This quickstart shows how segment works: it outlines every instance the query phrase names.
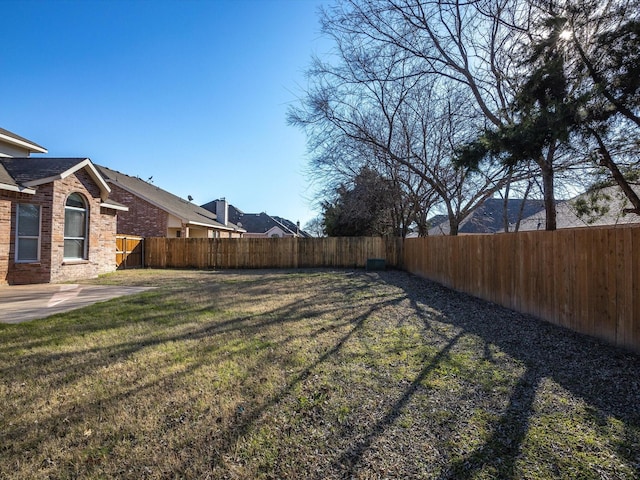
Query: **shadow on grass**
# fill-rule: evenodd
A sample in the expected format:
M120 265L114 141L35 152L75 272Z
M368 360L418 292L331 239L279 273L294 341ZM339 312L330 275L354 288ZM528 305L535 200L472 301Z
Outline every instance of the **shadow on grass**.
M65 320L57 323L55 318L29 325L14 326L3 332L4 338L12 340L0 347L0 356L8 359L17 355L20 360L7 362L0 373L8 378L33 379L46 384L45 391L57 392L77 381L86 381L114 363L126 361L145 349L187 341L195 341L194 358L199 358L197 349L209 349L213 338L240 331L245 336L257 335L269 328L299 322L312 323L315 316L335 316L336 321L307 333L293 334L281 339L280 346L298 339L336 333L345 328L350 329L313 362L304 366L288 382L285 388L270 395L265 402L247 407L243 415L237 417L211 455L211 465L220 464L222 455L247 433L265 410L281 401L301 382L305 380L313 369L339 351L361 326L371 312L394 301L383 298L371 303L367 312L356 317L345 313L344 305L340 303L323 307L321 312L313 309L314 299L305 304L296 299L269 310L264 310L257 314L238 314L226 319L200 323L189 324L188 319L218 308L216 298L193 305L185 304L179 306L182 319L187 320L186 326L180 322L167 326L163 320L169 312L162 300L170 290L126 298L122 301L97 305L62 316ZM0 435L6 456L18 455L18 450L37 451L39 445L52 435L62 434L71 425L76 425L106 409L116 408L127 398L186 377L204 364L196 359L180 372L159 372L155 380L146 379L111 392L93 393L83 401L82 408L76 403L62 405L55 411L40 414L36 423L12 419L13 412L3 418L6 427ZM144 328L139 336L68 351L50 351L45 348L65 341L71 336L79 341L94 333L102 333L131 325L132 319L114 316L114 303L128 311L133 307L140 307L136 313L134 322ZM265 279L260 281L251 280L247 290L251 294L269 287L273 280ZM347 303L350 297L367 288L365 284L340 290ZM26 389L20 398L23 404L36 404L42 400ZM10 345L30 330L37 337L36 341ZM234 355L242 357L252 353L241 350L234 350ZM335 286L323 286L328 291L335 291ZM176 334L172 326L184 327ZM199 344L197 340L207 340L206 344Z
M298 374L294 375L292 379L288 381L286 386L263 403L256 408L249 411L243 416L242 421L230 428L225 436L225 445L221 447L220 454L213 459L213 464L219 466L223 466L223 455L230 452L233 446L237 441L248 433L260 416L270 408L279 404L293 392L296 386L305 381L317 367L339 353L348 341L362 329L365 322L377 309L393 305L403 299L397 299L377 303L370 306L369 310L348 322L350 329L329 349L324 352L318 359L304 367Z
M28 379L30 375L40 375L52 393L79 379L89 379L115 362L128 360L147 349L188 342L191 358L180 371L158 371L156 378L145 378L123 386L118 391L98 393L86 399L81 411L77 404L63 405L55 412L50 412L36 425L18 420L9 425L13 412L7 412L0 435L0 453L19 458L19 450L37 451L48 435L62 434L69 423L80 425L89 417L99 418L103 409L115 410L130 397L160 390L170 396L182 381L206 366L207 350L220 349L220 356L247 359L259 354L262 361L251 365L247 375L259 377L264 360L288 371L286 381L258 400L242 402L243 413L220 425L200 424L204 437L192 439L206 455L210 470L225 471L237 445L257 427L268 410L281 407L294 397L297 389L326 363L339 360L346 346L364 332L367 322L379 313L408 303L407 317L394 319L400 327L415 317L421 323L423 342L433 347L435 353L424 356L423 364L409 382L400 384L380 418L355 433L348 424L336 430L333 438L340 447L329 460L332 477L355 478L366 468L364 457L380 437L397 422L417 394L425 395L424 384L469 335L483 340L477 355L497 365L496 350L506 353L524 367L522 375L514 381L499 417L490 422L486 439L472 450L451 458L438 474L442 478L472 478L488 467L504 478L517 478L516 465L534 413L534 404L540 384L549 378L589 405L595 421L605 424L610 417L621 421L625 426L616 450L640 477L640 457L630 445L637 444L640 421L639 357L566 330L499 307L400 272L340 272L341 284L326 272L246 272L228 272L204 272L191 281L177 281L169 275L161 281L165 285L155 291L94 306L65 316L64 322L48 321L1 331L0 358L7 361L0 368L2 378ZM278 306L255 313L240 311L197 322L189 321L223 309L220 299L236 285L257 302L272 295L284 294ZM140 326L140 335L70 351L48 352L39 350L65 341L71 335L80 341L86 336L132 326ZM317 287L313 296L285 296L306 274L331 280ZM309 350L302 364L288 359L287 345L323 338L317 350ZM264 344L240 346L230 354L224 354L224 342L232 343L236 335L255 340L265 338ZM173 476L187 475L190 459L184 459L174 466ZM268 335L269 329L293 327L274 344ZM394 294L369 295L378 285L392 286ZM16 344L30 329L38 338ZM131 313L129 317L114 316L118 306ZM25 404L38 401L26 392L22 399ZM192 303L179 301L195 294L199 301Z
M371 426L369 435L358 441L343 453L334 466L337 469L346 469L352 477L357 473L358 467L363 455L370 447L376 438L383 434L386 428L393 424L401 415L403 408L405 408L413 396L421 387L423 382L438 366L441 361L446 357L463 334L459 333L452 338L447 343L436 355L429 359L423 368L406 389L402 393L400 397L388 411L388 413L380 420Z
M453 460L440 478L453 479L473 478L481 470L492 466L501 478L518 478L515 468L533 411L533 406L539 386L544 379L551 379L590 406L596 421L605 425L610 417L624 423L624 440L617 445L618 453L640 478L640 451L629 447L639 442L640 418L640 359L638 355L603 343L597 340L452 290L432 282L411 276L411 286L407 291L416 314L425 320L437 311L437 320L454 326L463 333L480 337L484 344L484 358L493 362L492 346L496 347L524 365L526 370L512 390L508 406L499 419L490 426L492 434L481 446L461 458ZM403 290L407 288L406 273L386 272L381 275L385 281ZM371 438L378 434L381 426L377 425L372 431ZM393 413L383 422L383 426L393 421Z
M309 320L321 313L301 310L301 303L294 302L275 309L254 314L246 314L219 321L196 324L177 334L171 329L154 331L154 325L165 328L167 315L172 313L165 307L157 308L165 293L129 297L124 300L111 301L129 311L131 305L138 305L144 313L136 318L136 323L144 324L147 328L141 336L105 345L55 353L37 351L44 347L58 345L71 335L80 339L92 333L112 330L131 325L131 320L124 317L113 317L108 303L93 306L65 314L65 325L55 324L58 328L50 328L47 323L56 319L38 321L47 333L38 335L38 340L24 342L12 347L5 343L0 349L0 357L10 358L19 349L21 360L18 364L7 361L0 371L0 375L8 378L12 376L26 378L36 371L45 377L50 388L59 388L77 376L88 376L117 361L124 361L145 349L183 341L197 341L235 332L242 332L248 335L259 333L268 327ZM180 305L179 309L182 319L216 310L216 300L193 307ZM351 324L350 320L315 331L319 334ZM340 304L323 310L322 314L342 311ZM178 321L169 322L169 327L185 323ZM296 336L290 336L282 342L295 340ZM24 324L20 327L11 326L16 330L29 325ZM301 333L297 338L305 338L307 334Z

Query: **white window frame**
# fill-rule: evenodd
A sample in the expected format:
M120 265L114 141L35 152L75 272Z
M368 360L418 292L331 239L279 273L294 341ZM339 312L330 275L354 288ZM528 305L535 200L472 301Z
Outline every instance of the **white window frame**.
M36 263L40 262L41 242L42 212L41 205L23 203L17 203L16 208L16 216L15 239L15 263ZM35 206L38 210L38 236L19 236L19 227L20 209L21 205ZM20 239L37 239L37 254L35 259L19 259L20 249Z
M89 218L89 209L88 202L85 196L79 192L72 192L66 197L64 206L65 216L65 223L63 226L63 244L68 240L83 240L83 252L82 257L68 257L64 256L64 245L63 246L63 259L66 261L79 261L88 260L88 246L89 234L88 230ZM84 237L69 237L64 234L64 231L66 227L66 210L81 211L85 212L84 221ZM72 194L76 194L80 196L84 204L84 208L74 207L66 205L69 199Z

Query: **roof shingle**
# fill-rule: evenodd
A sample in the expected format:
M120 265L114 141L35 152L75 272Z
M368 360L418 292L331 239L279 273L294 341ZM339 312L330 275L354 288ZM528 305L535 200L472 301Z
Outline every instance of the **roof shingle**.
M99 171L106 178L108 182L126 190L171 214L181 219L186 223L191 223L214 227L218 229L237 230L243 230L234 224L223 225L217 221L215 213L205 209L139 178L130 176L122 173L102 166L98 166Z
M12 157L10 158L0 158L0 162L4 167L10 176L19 184L23 185L27 183L51 177L57 176L73 168L73 167L86 160L86 158L18 158Z

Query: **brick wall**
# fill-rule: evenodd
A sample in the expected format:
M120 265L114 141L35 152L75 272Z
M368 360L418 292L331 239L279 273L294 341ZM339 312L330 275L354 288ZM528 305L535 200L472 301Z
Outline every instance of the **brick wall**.
M116 244L117 222L117 217L121 212L110 209L100 208L100 220L99 230L101 233L98 240L98 244L95 252L98 269L97 274L102 274L111 272L117 270L116 257Z
M12 284L45 283L50 282L51 252L51 244L50 240L52 220L51 207L51 201L53 197L53 183L38 186L35 195L15 193L11 194L10 231L7 283ZM14 263L15 256L16 216L18 203L26 203L40 206L41 224L40 261L32 263Z
M96 277L100 273L115 270L115 233L116 215L101 215L101 201L99 188L84 169L60 181L55 181L53 196L53 218L63 219L65 203L69 194L75 192L81 193L88 203L89 219L88 258L82 261L65 261L63 257L64 251L64 222L53 222L52 234L51 269L51 282L57 282Z
M0 192L0 282L15 284L58 282L75 280L95 277L99 274L115 270L115 252L116 212L100 207L101 200L99 188L84 169L64 179L37 187L36 194L32 195L7 192ZM87 202L89 213L88 259L80 261L64 261L64 207L68 195L74 192L81 193ZM41 205L41 238L40 263L15 263L15 223L17 202Z
M0 285L8 283L9 256L9 252L11 240L11 200L0 196Z
M168 229L168 214L163 210L119 187L114 185L109 185L112 190L109 198L114 200L128 207L129 212L118 212L117 233L122 234L134 235L144 237L166 237Z

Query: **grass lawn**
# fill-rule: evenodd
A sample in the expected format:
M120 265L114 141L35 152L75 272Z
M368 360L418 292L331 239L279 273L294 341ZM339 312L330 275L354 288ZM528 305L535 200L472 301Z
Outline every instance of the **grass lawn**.
M640 357L399 272L331 271L251 271L221 272L129 270L102 277L95 283L156 286L153 290L45 319L16 325L0 325L0 479L75 478L207 478L218 479L288 478L337 479L414 478L455 479L640 478Z

